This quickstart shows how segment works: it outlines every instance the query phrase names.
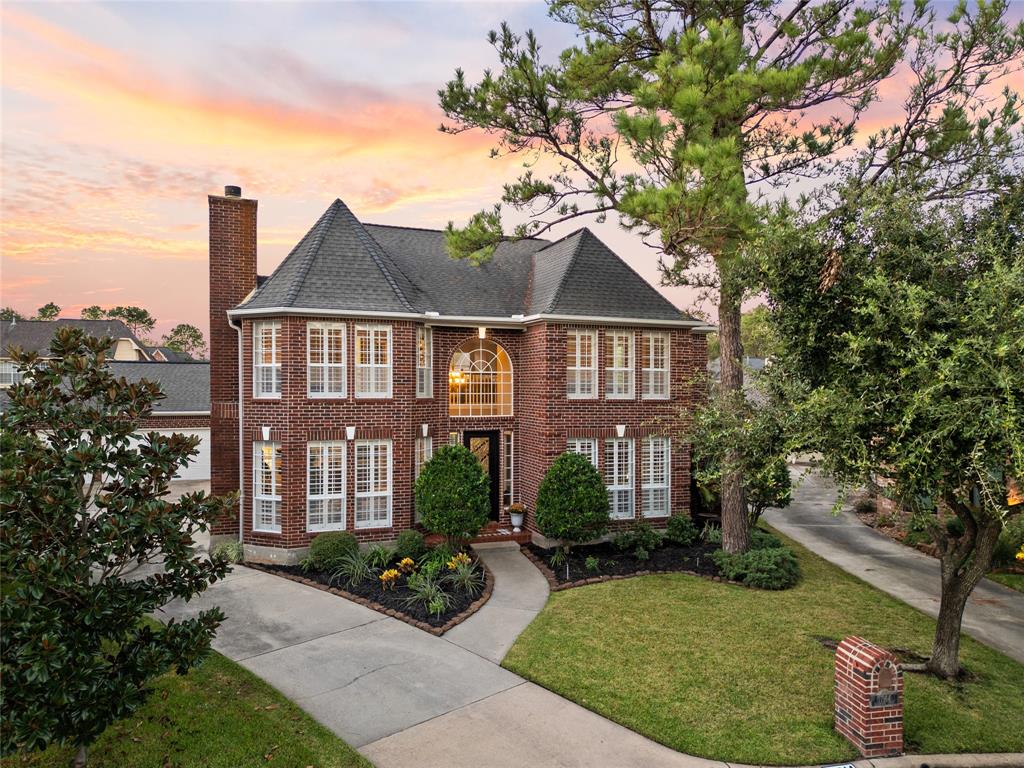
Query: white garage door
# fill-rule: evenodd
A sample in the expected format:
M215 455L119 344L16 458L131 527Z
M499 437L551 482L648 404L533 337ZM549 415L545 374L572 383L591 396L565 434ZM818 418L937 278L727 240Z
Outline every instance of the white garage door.
M209 480L211 476L210 465L210 431L208 427L203 429L189 429L153 430L161 434L171 434L175 433L199 436L200 440L198 447L199 452L186 467L182 468L176 475L176 479L194 481Z

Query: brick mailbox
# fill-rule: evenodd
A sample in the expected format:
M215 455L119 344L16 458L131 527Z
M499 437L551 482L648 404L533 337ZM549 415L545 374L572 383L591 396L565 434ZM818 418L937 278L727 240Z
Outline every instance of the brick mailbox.
M835 729L853 743L864 757L870 758L900 755L903 751L903 672L892 653L859 637L852 636L844 639L838 646L835 657Z

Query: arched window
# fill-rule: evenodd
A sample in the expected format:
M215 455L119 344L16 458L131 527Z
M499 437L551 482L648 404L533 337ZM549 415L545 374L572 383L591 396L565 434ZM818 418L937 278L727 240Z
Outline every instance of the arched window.
M470 339L458 346L452 356L449 371L449 415L464 417L513 415L512 368L510 358L501 346L488 339Z

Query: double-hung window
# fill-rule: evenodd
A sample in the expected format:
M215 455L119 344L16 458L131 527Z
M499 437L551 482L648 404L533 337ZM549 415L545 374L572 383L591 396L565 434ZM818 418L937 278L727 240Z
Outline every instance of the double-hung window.
M346 443L341 441L311 442L307 444L307 531L312 532L345 529L346 475Z
M634 336L632 332L624 331L606 331L605 336L606 398L611 399L634 399Z
M6 388L21 382L23 377L21 371L19 371L16 363L10 360L4 360L0 362L0 388Z
M669 399L670 335L662 332L645 332L642 336L641 354L642 366L642 399Z
M417 366L416 393L419 398L429 398L433 397L432 364L433 351L432 346L432 328L420 325L417 329Z
M642 467L641 476L642 498L642 513L644 517L666 517L670 515L670 442L668 437L651 436L644 439L642 445Z
M390 398L392 394L391 325L355 325L355 354L356 398Z
M617 438L605 440L605 479L609 502L610 514L611 519L631 519L635 516L634 505L634 483L633 479L634 455L634 440Z
M346 397L346 328L344 323L312 322L307 324L307 371L308 393L309 397L321 397L342 398Z
M592 438L587 438L573 437L568 439L567 444L567 451L585 456L592 464L596 469L598 466L598 443L596 439Z
M258 398L275 398L281 396L281 367L280 346L281 326L279 321L261 321L253 324L253 357L254 367L253 376L254 396Z
M567 361L566 392L568 399L585 399L597 397L597 331L571 329L567 331L567 342L566 355Z
M279 533L281 529L280 521L281 457L280 443L274 442L255 442L253 454L254 475L253 480L253 530L267 532Z
M355 528L377 528L390 527L392 508L392 473L391 460L392 444L391 440L360 440L355 442Z

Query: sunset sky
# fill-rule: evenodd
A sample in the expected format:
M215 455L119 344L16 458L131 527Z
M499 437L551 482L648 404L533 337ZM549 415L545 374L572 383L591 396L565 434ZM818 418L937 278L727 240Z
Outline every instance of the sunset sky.
M505 18L517 29L535 28L547 51L556 52L572 41L572 29L548 19L541 3L156 3L66 4L5 2L0 10L2 57L2 302L27 315L49 300L61 305L64 317L77 317L81 306L131 304L147 307L158 319L157 334L182 321L207 328L207 195L234 183L259 201L259 271L268 274L335 197L341 197L363 221L439 228L495 201L521 161L488 159L491 140L482 134L440 134L436 92L460 65L473 78L494 61L485 35ZM655 255L610 223L597 232L653 283L657 281ZM693 297L681 289L663 289L679 306L688 307ZM888 108L898 107L899 83L893 83Z

